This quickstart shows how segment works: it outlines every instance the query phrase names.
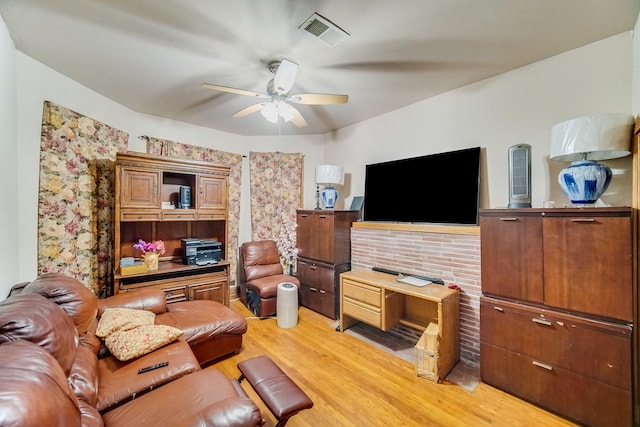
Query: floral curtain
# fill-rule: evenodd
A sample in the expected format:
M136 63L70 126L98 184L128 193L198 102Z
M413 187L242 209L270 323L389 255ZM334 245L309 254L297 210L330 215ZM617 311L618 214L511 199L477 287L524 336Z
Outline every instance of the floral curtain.
M220 151L208 148L195 146L167 140L147 137L147 151L149 154L160 155L212 162L222 164L230 168L229 187L229 195L228 199L229 207L229 218L227 226L228 245L227 250L230 263L231 275L231 281L236 280L238 244L240 209L240 200L242 169L242 155L233 153Z
M261 153L251 152L249 156L250 170L250 185L252 236L252 240L263 240L268 239L277 241L285 265L291 261L291 257L295 257L295 235L296 209L300 208L302 197L303 155L299 153Z
M110 292L113 276L113 240L114 174L116 153L128 151L128 134L49 101L44 101L41 135L38 212L38 274L50 272L61 272L80 280L96 295L103 296Z

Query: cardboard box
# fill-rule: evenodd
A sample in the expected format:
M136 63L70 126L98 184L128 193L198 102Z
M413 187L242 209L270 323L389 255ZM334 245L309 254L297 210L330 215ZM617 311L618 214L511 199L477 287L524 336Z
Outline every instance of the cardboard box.
M121 266L120 269L120 274L123 276L144 273L148 271L147 265L146 265L140 261L136 261L133 265Z

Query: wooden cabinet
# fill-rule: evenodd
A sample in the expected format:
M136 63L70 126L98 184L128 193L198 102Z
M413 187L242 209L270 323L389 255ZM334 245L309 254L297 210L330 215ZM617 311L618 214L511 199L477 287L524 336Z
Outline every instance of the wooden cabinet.
M399 324L423 331L431 324L438 325L438 353L435 357L434 378L443 379L459 360L459 292L442 285L435 284L419 287L398 282L395 275L367 270L354 270L341 274L340 295L340 330L344 331L358 321L368 324L384 331L391 329Z
M147 241L163 240L167 252L161 257L159 268L145 273L122 276L116 264L114 293L151 286L163 289L169 302L199 299L210 299L229 304L229 263L225 261L227 248L228 190L229 167L206 162L149 155L140 153L126 153L117 155L115 177L115 232L114 253L117 264L122 257L138 257L142 255L132 247L140 239ZM182 238L198 238L222 242L222 261L215 265L201 266L187 266L183 264ZM182 186L191 187L192 209L178 208L179 193Z
M120 207L124 209L131 208L160 208L159 186L160 180L160 174L156 171L143 170L132 168L122 170L120 178L121 186Z
M481 230L482 294L480 309L481 377L483 381L584 424L596 426L633 425L632 375L634 294L633 278L632 211L628 208L564 208L560 209L515 209L481 210L480 221Z
M302 305L331 318L336 319L338 315L339 299L339 279L340 273L350 270L350 234L351 224L358 219L358 211L320 210L297 210L297 227L296 231L298 252L297 271L296 276L301 281L300 300Z
M206 210L227 210L228 186L228 178L205 176L200 175L198 178L198 187L199 197L196 197L197 209Z

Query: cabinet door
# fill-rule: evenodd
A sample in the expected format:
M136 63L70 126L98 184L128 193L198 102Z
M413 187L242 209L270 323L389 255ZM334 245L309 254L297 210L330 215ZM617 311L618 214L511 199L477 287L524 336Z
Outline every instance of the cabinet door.
M544 304L551 306L632 322L633 318L632 277L632 264L631 222L630 217L608 217L592 215L586 214L569 217L547 217L543 220L544 228L544 257L545 261L544 280Z
M189 300L210 300L219 302L225 305L225 290L226 282L221 282L220 281L211 283L196 285L189 285Z
M481 216L480 220L481 232L481 257L482 261L481 276L482 293L515 299L543 303L543 263L542 218L538 216L530 216L520 215L505 212L499 214L493 213L488 216Z
M334 215L325 213L299 213L297 217L298 226L297 231L298 254L300 257L323 261L329 263L334 263Z
M228 196L227 180L228 179L210 176L199 176L198 181L198 197L196 197L196 205L197 209L226 209Z
M123 208L160 208L159 188L160 176L159 172L155 171L122 168L121 171L121 185L120 206Z

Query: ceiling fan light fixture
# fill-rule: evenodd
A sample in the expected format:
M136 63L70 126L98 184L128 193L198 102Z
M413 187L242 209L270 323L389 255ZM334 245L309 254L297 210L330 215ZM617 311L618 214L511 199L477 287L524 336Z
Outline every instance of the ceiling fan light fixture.
M286 123L294 119L294 114L290 105L286 103L279 100L272 100L272 101L264 103L261 110L261 114L268 122L272 123L277 124L281 117Z
M280 102L278 106L279 115L283 118L285 122L290 122L293 118L293 116L292 107L288 104Z
M268 103L264 103L263 107L261 110L261 115L268 121L272 123L278 123L278 108L275 104L274 102L266 102Z

